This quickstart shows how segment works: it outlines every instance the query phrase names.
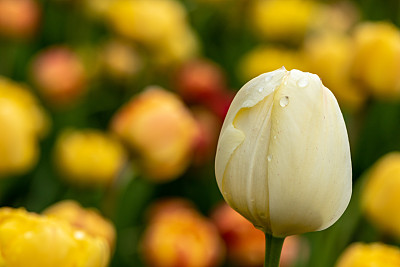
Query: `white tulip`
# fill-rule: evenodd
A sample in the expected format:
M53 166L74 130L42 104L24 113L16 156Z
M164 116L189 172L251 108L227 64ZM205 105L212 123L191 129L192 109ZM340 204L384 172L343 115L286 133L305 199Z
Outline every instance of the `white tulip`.
M314 74L281 68L275 71L263 74L251 80L238 92L231 105L222 127L218 143L215 166L217 182L220 190L227 203L265 233L279 237L326 229L339 219L350 201L352 187L350 150L345 123L336 99L329 89L324 87L319 77Z

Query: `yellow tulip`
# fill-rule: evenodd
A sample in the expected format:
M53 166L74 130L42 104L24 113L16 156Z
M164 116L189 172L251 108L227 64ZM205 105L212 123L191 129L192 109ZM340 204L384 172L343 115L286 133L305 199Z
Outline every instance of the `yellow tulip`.
M386 245L381 243L364 244L362 243L354 243L347 248L341 256L335 266L336 267L395 267L400 266L400 250L398 247Z
M66 130L61 135L57 141L55 151L56 162L62 173L69 181L84 185L103 186L109 185L115 181L125 162L126 155L123 147L116 139L100 131L94 130Z
M150 52L156 64L162 67L168 66L171 64L179 64L197 55L199 49L197 38L189 25L185 8L178 1L170 0L117 0L110 4L105 15L106 19L110 25L115 31L124 36L145 46Z
M119 33L135 41L137 41L147 45L155 45L161 40L168 38L168 36L172 34L180 27L186 23L186 12L184 8L179 2L171 0L116 0L111 3L106 14L106 18L110 25L114 29Z
M110 40L105 44L101 54L101 58L103 67L105 72L110 76L116 80L121 80L130 78L135 76L142 70L143 66L143 60L135 47L131 46L127 43L123 41L119 40Z
M110 253L108 245L104 239L88 236L85 232L74 229L62 221L27 212L21 209L0 208L0 249L4 266L21 267L52 267L56 266L63 267L104 267L108 264Z
M363 83L367 90L374 96L381 98L400 98L400 32L398 28L392 24L387 22L366 22L359 25L354 31L355 47L354 52L355 54L353 70L354 77Z
M47 133L49 126L49 121L44 110L40 104L38 100L34 94L32 94L31 89L26 86L22 84L17 83L0 76L0 99L4 100L6 99L15 103L29 114L30 118L28 122L27 121L27 126L32 134L42 137Z
M297 41L302 39L307 32L309 30L314 17L318 10L317 2L305 0L284 0L286 1L278 0L256 0L249 13L249 17L253 24L257 34L268 39L273 40Z
M93 209L87 209L83 208L80 204L75 201L69 200L65 200L52 205L42 213L50 217L56 218L67 222L75 228L80 229L84 231L92 236L104 238L109 244L110 248L114 248L115 244L115 229L112 223L108 220L101 216L97 210Z
M250 81L239 90L230 107L221 130L216 154L215 169L218 186L228 204L264 232L275 237L280 237L325 229L330 226L342 215L350 200L352 187L351 176L351 164L349 144L345 123L337 102L330 90L325 87L317 75L294 70L288 71L283 68L263 74Z
M341 105L352 110L357 110L362 106L366 99L367 94L351 79L351 69L353 61L354 45L349 35L338 33L330 33L328 34L323 34L308 38L305 42L304 57L307 61L309 70L318 74L326 86L331 89Z
M372 168L369 174L368 179L363 189L361 201L362 207L368 218L383 231L391 235L400 240L400 214L398 211L400 204L400 152L392 152L382 157Z
M173 65L178 65L191 59L198 55L199 50L199 46L197 38L193 32L187 29L182 29L181 31L177 31L167 38L163 40L160 40L159 44L154 50L154 59L157 64L162 67Z
M48 120L43 110L39 105L34 97L25 86L21 85L0 77L0 124L4 130L0 131L0 175L18 174L28 171L36 162L39 155L38 139L46 133L48 126Z
M270 46L261 46L253 49L244 55L239 64L239 73L243 80L247 81L263 73L275 70L283 65L289 69L296 68L305 68L305 60L301 51L287 49L278 47Z

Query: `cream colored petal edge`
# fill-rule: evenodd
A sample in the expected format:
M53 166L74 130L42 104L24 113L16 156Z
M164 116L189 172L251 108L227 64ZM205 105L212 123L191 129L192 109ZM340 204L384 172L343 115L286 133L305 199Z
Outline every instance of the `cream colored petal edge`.
M239 90L231 104L223 124L221 130L218 142L215 163L215 170L216 178L219 188L223 193L222 182L224 175L225 169L230 159L232 154L235 150L242 142L245 137L244 133L234 127L233 122L240 110L244 108L251 108L273 92L281 83L282 79L287 72L284 68L282 68L271 72L262 74L249 81Z
M279 102L274 105L271 135L276 135L277 139L270 143L270 153L272 157L268 174L271 225L273 236L284 236L325 229L334 223L342 214L348 205L351 194L351 164L349 144L344 120L336 100L330 91L323 86L317 75L307 74L308 85L304 88L299 87L297 82L305 76L293 69L286 81L287 85L280 89L275 98ZM282 97L288 97L288 105L283 107L278 104Z
M235 128L240 130L244 133L246 137L241 145L237 147L226 167L222 185L224 189L224 194L229 201L229 204L257 227L266 231L270 230L268 191L268 179L267 175L268 163L268 150L270 139L270 130L271 126L270 122L272 105L274 95L272 94L265 98L252 108L241 109L235 118L234 123Z
M222 193L223 192L222 183L226 167L231 157L231 156L238 146L242 143L245 138L245 136L243 132L233 127L233 125L228 125L225 130L220 137L218 145L216 158L215 161L215 167L216 177L217 183Z

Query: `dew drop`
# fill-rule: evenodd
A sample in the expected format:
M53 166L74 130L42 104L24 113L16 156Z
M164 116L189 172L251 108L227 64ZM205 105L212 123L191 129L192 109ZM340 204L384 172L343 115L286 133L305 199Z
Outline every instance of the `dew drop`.
M308 86L309 82L308 78L304 77L302 78L297 81L297 85L301 88L306 88L304 87Z
M285 87L288 83L287 80L285 80L283 84Z
M270 156L269 154L267 157L268 162L271 162L272 158L271 154Z
M275 135L274 134L273 139L276 140L277 136Z
M74 237L79 240L84 238L85 236L84 232L80 231L76 231L75 233L74 231Z
M267 75L264 79L264 81L268 83L269 82L272 80L272 75Z
M280 101L280 106L282 107L286 107L289 103L289 97L287 96L285 96L281 98Z
M258 89L259 90L257 91L261 93L263 90L263 88L261 87Z

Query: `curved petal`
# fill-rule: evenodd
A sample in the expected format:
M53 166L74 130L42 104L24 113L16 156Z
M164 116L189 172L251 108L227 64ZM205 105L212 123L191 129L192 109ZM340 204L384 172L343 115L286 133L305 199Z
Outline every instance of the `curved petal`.
M325 229L334 223L342 214L348 205L351 194L351 162L349 144L344 120L336 100L332 93L322 84L318 76L311 74L305 74L296 70L292 70L281 88L276 94L272 120L271 134L278 137L270 145L270 153L272 157L268 171L268 176L271 226L273 235L278 236L284 236ZM286 105L280 105L283 98Z

